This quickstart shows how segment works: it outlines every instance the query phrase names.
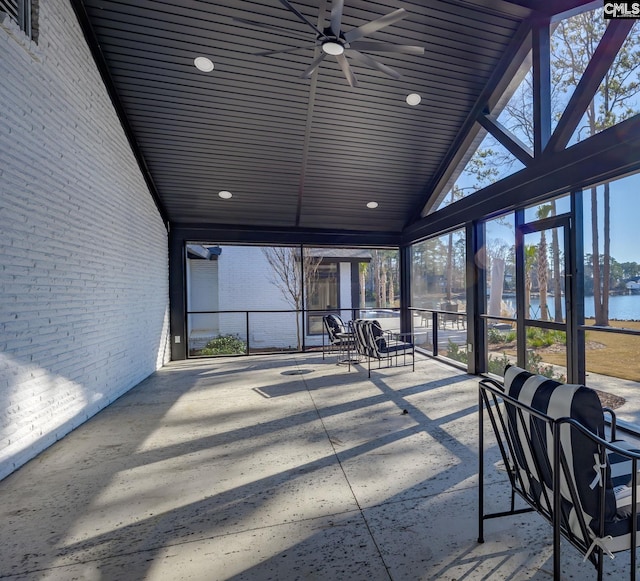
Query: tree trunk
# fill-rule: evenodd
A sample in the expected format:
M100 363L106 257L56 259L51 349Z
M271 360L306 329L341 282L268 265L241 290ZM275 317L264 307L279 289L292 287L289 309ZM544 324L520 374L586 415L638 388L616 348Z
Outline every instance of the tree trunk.
M603 260L602 280L603 284L601 301L602 303L602 311L601 313L602 325L606 326L610 325L608 317L609 309L610 283L610 227L610 185L607 181L604 185L604 200L603 204L604 218L604 237Z
M525 318L531 318L531 293L533 278L533 270L535 263L536 254L537 250L535 246L530 245L526 245L525 250Z
M388 306L394 307L395 303L394 284L393 268L389 268L387 272L387 276L388 280L387 279L388 302Z
M548 304L547 303L548 299L547 295L548 285L548 266L547 247L545 231L544 230L540 232L540 242L538 248L538 269L537 273L538 277L540 312L540 319L544 321L549 320Z
M386 304L387 290L387 273L386 269L383 265L381 268L379 296L380 296L380 302L379 306L383 308L387 306Z
M381 297L380 293L381 281L381 269L379 253L376 249L373 253L374 263L374 285L375 307L380 309L381 305Z
M451 231L448 235L448 247L447 251L446 274L446 296L447 302L451 303L452 297L452 291L453 269L453 234Z
M501 316L504 279L505 263L504 259L493 257L491 264L491 277L490 292L488 310L488 315L497 317Z
M560 267L560 248L557 228L552 229L552 247L553 269L554 295L554 318L555 322L563 322L564 320L562 309L562 289ZM551 203L552 207L551 212L554 217L556 214L556 203L554 199Z
M594 302L595 324L600 325L604 324L603 318L601 294L601 284L602 278L600 268L599 239L598 224L598 209L597 190L594 186L591 190L591 204L592 208L591 212L592 246L592 261L593 283Z

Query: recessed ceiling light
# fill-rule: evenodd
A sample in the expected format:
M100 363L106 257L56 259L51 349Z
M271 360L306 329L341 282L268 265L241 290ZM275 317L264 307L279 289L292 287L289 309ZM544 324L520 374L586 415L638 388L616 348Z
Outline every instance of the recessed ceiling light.
M421 97L419 94L415 93L410 93L412 94L407 95L406 100L407 104L414 106L418 105L421 101Z
M214 65L212 61L207 57L199 56L194 59L194 64L200 71L205 72L210 72L214 69Z
M337 42L331 41L327 41L322 44L322 50L327 54L336 56L343 54L345 49L343 45Z
M373 201L366 203L367 208L374 209L378 207L378 203L374 201Z
M223 190L218 193L218 196L223 199L228 199L232 198L232 193L228 191Z

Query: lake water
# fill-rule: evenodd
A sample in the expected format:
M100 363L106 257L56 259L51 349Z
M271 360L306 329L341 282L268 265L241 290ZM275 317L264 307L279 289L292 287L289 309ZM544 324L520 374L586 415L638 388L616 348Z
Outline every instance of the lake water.
M612 295L609 299L609 319L614 320L640 320L640 294L627 294L625 295ZM585 296L585 318L593 318L595 313L593 296ZM539 316L539 300L532 298L531 303L532 313ZM550 297L548 301L549 311L552 320L554 316L554 298ZM509 303L515 307L515 300L511 299Z

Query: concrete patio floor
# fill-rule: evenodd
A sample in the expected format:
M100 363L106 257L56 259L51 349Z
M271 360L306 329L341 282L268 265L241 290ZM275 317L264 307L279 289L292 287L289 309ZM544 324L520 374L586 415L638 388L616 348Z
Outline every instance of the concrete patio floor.
M376 370L370 380L361 368L348 369L316 353L176 362L165 367L1 483L0 579L92 580L401 580L552 579L551 528L538 515L530 514L491 520L485 524L485 544L477 544L477 379L437 361L418 357L415 373L410 367ZM595 579L595 569L564 543L562 559L566 579ZM490 511L506 507L508 489L503 472L490 468L486 502ZM629 562L625 553L606 563L606 579L621 579ZM497 461L495 447L488 453Z

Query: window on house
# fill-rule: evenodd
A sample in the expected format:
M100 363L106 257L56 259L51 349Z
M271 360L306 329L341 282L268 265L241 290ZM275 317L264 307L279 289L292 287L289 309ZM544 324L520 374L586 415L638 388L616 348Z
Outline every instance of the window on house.
M324 311L335 311L339 308L338 289L338 267L337 263L330 263L326 264L316 264L315 273L313 277L308 277L307 284L307 299L308 309L315 311L319 310ZM309 334L318 334L322 333L322 316L327 313L312 312L308 316L308 330Z
M316 278L314 288L311 288L308 300L310 309L319 309L334 310L338 308L337 263L331 263L329 264L320 264L317 268Z
M37 40L37 0L0 0L0 11L8 14L10 18L16 22L22 31L33 40Z

